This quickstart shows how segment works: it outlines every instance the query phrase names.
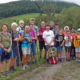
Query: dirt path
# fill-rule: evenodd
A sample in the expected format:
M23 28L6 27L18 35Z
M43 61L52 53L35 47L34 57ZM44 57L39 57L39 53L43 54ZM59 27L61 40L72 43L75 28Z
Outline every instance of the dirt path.
M65 62L65 53L63 52L63 54L62 54L63 56L62 56L64 61L62 63L59 63L55 65L51 65L51 66L47 67L47 69L45 71L44 70L41 72L40 73L35 73L36 70L40 69L40 68L43 68L46 67L46 64L44 64L40 66L38 68L35 68L34 70L31 71L28 71L28 72L24 73L23 74L19 75L11 79L11 80L19 80L20 79L20 80L23 80L24 79L24 80L52 80L52 75L57 72L58 69L61 68L62 65L65 65L68 64L69 62ZM30 75L30 74L33 74L34 75L28 78L25 77ZM21 78L21 79L20 78Z

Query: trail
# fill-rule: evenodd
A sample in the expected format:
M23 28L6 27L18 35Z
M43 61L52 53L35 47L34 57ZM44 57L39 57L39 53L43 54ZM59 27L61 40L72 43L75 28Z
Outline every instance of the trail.
M56 73L59 68L61 68L62 65L65 65L71 62L66 62L65 59L65 52L63 50L62 56L63 54L62 59L63 57L63 62L61 62L55 65L52 65L48 67L47 68L46 70L39 73L35 73L35 71L41 68L43 68L47 66L46 64L43 64L39 66L39 67L32 70L24 73L13 78L10 80L19 80L20 77L21 79L21 80L25 78L25 80L52 80L52 75L53 77L54 73ZM32 77L27 78L25 77L31 74L31 73L35 75Z

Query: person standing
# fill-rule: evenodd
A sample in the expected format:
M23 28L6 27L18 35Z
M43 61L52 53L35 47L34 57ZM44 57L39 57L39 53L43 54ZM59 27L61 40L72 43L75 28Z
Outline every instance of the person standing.
M54 41L53 43L54 38L54 34L53 31L50 30L50 25L46 25L46 31L43 32L43 38L44 40L47 53L46 55L47 63L48 65L49 63L49 59L48 52L49 48L54 46Z
M64 41L64 37L63 30L62 28L59 30L59 34L56 35L56 41L57 47L57 51L58 63L59 61L62 62L62 52ZM59 57L60 54L60 59Z
M19 23L20 26L17 27L16 31L18 31L20 35L24 32L24 21L22 20L20 20ZM19 52L21 61L22 61L22 57L23 57L21 46L21 42L19 42ZM16 66L19 66L19 55L16 60Z
M64 36L68 35L67 34L67 31L69 31L69 27L67 26L65 26L64 29Z
M8 28L8 25L7 24L3 24L2 26L2 30L3 30L1 34L0 32L0 40L1 44L0 42L1 48L3 48L4 49L1 54L1 67L0 65L1 71L1 77L5 77L5 75L8 76L10 76L9 72L8 74L9 65L10 53L11 55L10 51L12 46L12 39L10 33L7 32ZM3 63L5 59L5 65L6 71L4 76L3 69Z
M53 30L54 28L54 22L52 20L50 23L50 30Z
M15 72L16 71L15 67L14 69L16 57L18 57L18 43L20 39L20 35L19 32L16 31L16 29L18 26L16 22L14 22L11 24L12 30L9 31L10 35L11 33L12 39L12 45L13 57L11 57L10 62L10 72Z
M41 55L42 55L42 51L43 47L45 51L44 54L45 52L44 59L46 59L46 51L45 44L44 40L42 36L43 36L43 32L46 30L45 26L45 22L43 20L41 23L41 27L39 29L39 50L40 60L42 60Z

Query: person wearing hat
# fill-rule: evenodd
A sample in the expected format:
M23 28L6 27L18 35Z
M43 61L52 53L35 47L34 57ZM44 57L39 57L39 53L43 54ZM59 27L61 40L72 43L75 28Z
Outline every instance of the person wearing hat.
M49 64L49 60L48 53L49 48L54 46L54 41L53 43L54 38L54 34L53 31L50 30L50 25L46 25L46 31L43 32L43 38L45 42L46 51L47 51L46 57L47 61L47 64Z
M15 72L16 71L15 67L14 69L16 57L18 57L18 43L20 39L20 35L18 31L16 31L16 29L18 26L16 22L14 22L11 24L12 30L9 31L10 35L11 33L12 39L12 45L13 57L11 57L10 62L10 72Z
M69 31L69 27L67 26L65 26L64 29L64 36L68 35L67 34L67 31Z
M74 43L76 55L76 61L80 62L80 27L77 31L77 33L75 35L74 39Z

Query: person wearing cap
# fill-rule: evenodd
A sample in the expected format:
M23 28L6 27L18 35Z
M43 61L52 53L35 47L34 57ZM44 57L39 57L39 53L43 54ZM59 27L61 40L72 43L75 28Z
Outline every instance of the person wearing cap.
M21 34L21 40L19 40L23 43L21 44L23 55L23 70L25 70L25 68L28 68L27 64L30 53L31 41L31 37L29 32L30 28L29 26L25 26L25 32Z
M36 34L38 38L39 35L39 30L38 26L35 25L35 19L33 18L30 19L30 24L34 25L33 26L33 31L34 29ZM35 40L36 45L37 44L37 40Z
M54 34L54 42L55 48L57 44L56 43L56 39L55 39L57 34L59 34L59 23L56 22L55 24L55 28L52 30Z
M69 31L69 27L67 26L65 26L64 29L64 36L68 35L67 34L67 31Z
M80 62L80 27L77 31L77 33L75 35L74 39L74 43L76 55L76 61Z
M24 32L24 21L22 20L19 21L19 25L16 30L17 31L18 31L20 35ZM19 51L21 62L22 60L23 55L21 47L21 42L19 42ZM16 60L16 66L19 66L19 57L17 57Z
M71 33L70 34L72 37L72 41L71 50L70 57L74 59L75 59L75 48L73 43L75 35L75 28L73 26L71 29Z
M43 47L45 52L43 53L45 53L44 58L45 60L46 58L46 51L45 44L44 40L42 36L43 36L43 32L46 30L45 26L45 22L43 20L41 23L41 27L39 29L39 50L40 60L42 60L42 56L41 58L42 52Z
M54 34L53 31L50 30L50 25L46 25L46 31L43 32L43 38L45 42L46 51L47 51L46 57L47 61L47 64L49 64L49 60L48 53L49 48L54 46L54 41L53 43L54 38Z
M20 39L20 35L18 31L16 31L16 29L18 26L16 22L14 22L11 24L12 30L9 31L10 35L11 33L12 39L12 46L13 58L11 55L10 64L10 72L12 72L12 73L16 71L15 67L14 69L16 57L18 57L18 43Z
M52 20L50 23L50 30L53 30L54 28L54 22Z

